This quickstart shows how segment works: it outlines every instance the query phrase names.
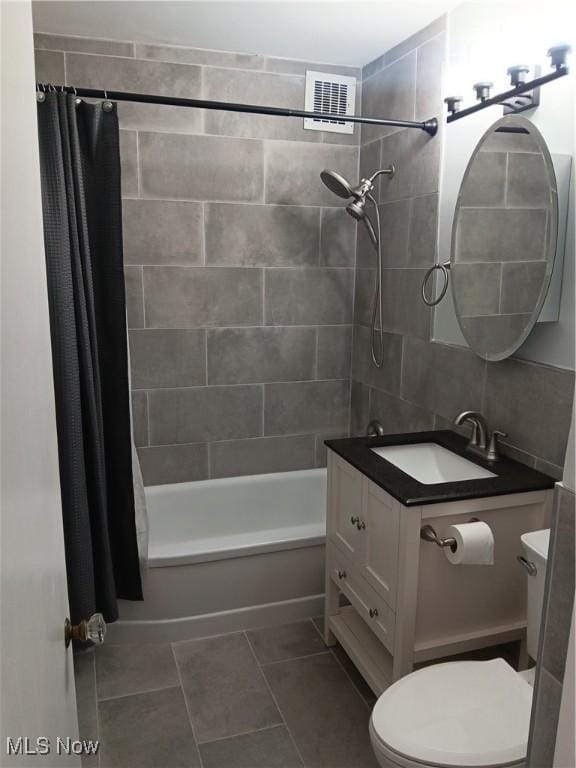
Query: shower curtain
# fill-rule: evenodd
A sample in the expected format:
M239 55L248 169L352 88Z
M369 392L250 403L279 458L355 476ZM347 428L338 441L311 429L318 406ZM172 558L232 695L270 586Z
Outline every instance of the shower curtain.
M122 240L118 118L115 105L88 104L66 93L50 92L38 104L38 116L44 225L56 408L56 415L66 561L71 618L74 624L99 610L109 622L118 618L117 598L142 600L135 517Z

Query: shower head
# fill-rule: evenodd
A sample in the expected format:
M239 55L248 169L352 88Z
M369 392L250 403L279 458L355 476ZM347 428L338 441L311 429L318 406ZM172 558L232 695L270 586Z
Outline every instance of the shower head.
M360 197L362 198L357 198L349 203L346 207L346 211L354 218L359 221L366 217L365 203L366 197Z
M341 198L348 199L353 196L357 202L363 202L366 197L374 188L374 180L380 175L387 175L392 178L395 174L395 167L392 165L378 170L368 178L363 178L356 186L352 186L342 175L335 171L328 169L323 170L320 175L323 183L329 190Z
M347 199L353 196L353 188L345 178L338 173L329 169L325 169L320 173L322 181L329 190L341 198Z

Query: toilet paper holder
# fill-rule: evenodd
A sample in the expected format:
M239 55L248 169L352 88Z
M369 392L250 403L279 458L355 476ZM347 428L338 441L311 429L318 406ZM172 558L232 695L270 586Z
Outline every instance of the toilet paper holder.
M420 538L425 541L431 542L442 548L449 547L453 553L457 548L457 542L453 537L441 538L438 535L432 525L427 524L421 528L420 534ZM479 522L479 518L472 518L467 522Z

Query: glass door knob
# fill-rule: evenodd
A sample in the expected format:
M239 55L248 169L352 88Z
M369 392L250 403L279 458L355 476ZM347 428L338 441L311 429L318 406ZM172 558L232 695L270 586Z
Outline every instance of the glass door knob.
M96 645L100 645L104 642L106 633L106 623L101 613L94 613L88 620L84 620L76 625L72 625L68 617L65 621L65 644L67 648L72 640L78 640L84 642L90 642Z

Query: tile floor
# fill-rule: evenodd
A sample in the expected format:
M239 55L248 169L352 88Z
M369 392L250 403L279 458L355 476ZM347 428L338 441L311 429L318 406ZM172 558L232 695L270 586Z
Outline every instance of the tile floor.
M75 655L77 693L81 738L101 739L100 754L85 759L82 765L95 768L377 768L368 736L369 715L376 698L341 647L326 648L320 635L321 619L316 619L202 639L164 644L105 645L95 651ZM474 658L488 658L501 655L513 663L514 645L478 652Z
M368 723L374 696L341 648L326 649L319 631L320 621L305 621L172 644L105 645L93 652L75 655L81 737L101 739L100 755L85 759L83 765L104 768L344 768L376 768L369 740Z

